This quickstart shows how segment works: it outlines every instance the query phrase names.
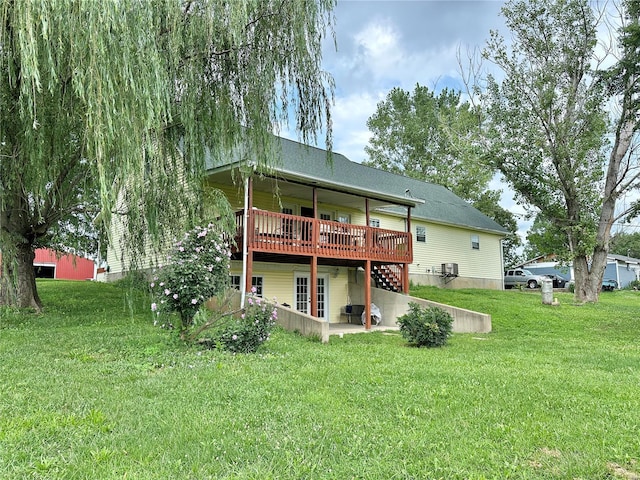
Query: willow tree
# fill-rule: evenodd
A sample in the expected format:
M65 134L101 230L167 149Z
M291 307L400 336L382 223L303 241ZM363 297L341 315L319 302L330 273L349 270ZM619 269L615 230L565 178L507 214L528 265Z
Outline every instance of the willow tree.
M597 301L605 268L612 225L618 220L635 212L633 204L629 209L617 209L617 201L621 196L638 188L640 167L632 144L638 126L635 105L638 62L631 62L613 74L601 70L597 49L599 21L587 0L511 0L503 8L505 21L512 34L511 46L507 46L501 36L494 32L485 51L486 56L504 71L504 79L489 78L486 98L489 122L487 157L516 191L522 203L533 207L537 214L559 238L555 244L566 246L562 251L552 252L573 263L575 276L575 296L578 301ZM637 50L638 41L626 48L624 29L620 44L624 58ZM634 16L627 16L625 22L637 26L637 11ZM609 112L606 105L619 107Z
M313 138L329 121L329 110L333 89L330 77L321 70L321 44L327 32L332 32L334 0L244 0L228 1L182 0L95 2L64 0L13 1L1 0L0 7L0 210L0 248L2 252L2 276L0 282L0 304L41 309L32 268L35 246L48 245L64 234L68 245L86 236L99 218L101 228L107 228L114 215L125 217L132 246L147 234L155 238L169 225L198 215L205 156L214 162L241 143L255 152L259 163L267 162L268 139L275 127L292 119L303 141Z

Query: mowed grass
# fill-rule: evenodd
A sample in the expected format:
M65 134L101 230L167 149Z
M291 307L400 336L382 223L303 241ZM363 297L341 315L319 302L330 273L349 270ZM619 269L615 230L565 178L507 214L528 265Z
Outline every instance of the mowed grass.
M430 479L591 479L638 478L640 471L640 292L623 291L603 294L597 305L574 306L568 294L558 294L560 307L542 306L539 292L415 289L415 295L492 314L492 334L455 334L444 349L411 349L397 332L346 335L325 345L279 329L257 355L235 355L183 346L166 331L154 327L146 298L114 285L43 280L38 286L46 308L42 315L3 310L0 319L0 478L5 479Z

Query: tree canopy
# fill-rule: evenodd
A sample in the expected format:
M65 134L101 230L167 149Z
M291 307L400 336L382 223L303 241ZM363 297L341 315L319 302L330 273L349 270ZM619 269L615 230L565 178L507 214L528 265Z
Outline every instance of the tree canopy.
M611 237L611 253L619 255L628 256L634 258L640 258L640 232L629 233L623 232L618 232Z
M461 101L461 94L445 88L438 94L418 84L412 93L396 87L388 93L386 99L378 104L376 112L366 121L372 136L365 150L369 157L364 163L382 169L444 186L462 198L472 202L476 201L487 188L493 172L478 162L479 153L471 139L479 132L480 116L469 103Z
M509 262L516 259L516 249L521 244L517 232L517 223L513 215L499 205L500 192L490 190L488 185L496 171L480 161L482 154L478 138L482 116L479 108L461 100L461 93L445 88L438 94L418 84L412 93L396 87L387 94L386 99L378 104L376 112L369 118L367 125L372 133L369 145L364 148L370 158L363 163L395 173L444 186L510 231L504 245L504 255Z
M504 76L501 80L490 76L484 100L488 117L486 125L487 161L498 169L517 193L521 203L533 207L561 238L553 244L566 246L565 251L555 252L573 263L576 279L576 298L580 301L597 301L605 266L612 223L630 212L616 211L616 201L622 193L638 187L637 161L632 152L632 139L637 127L630 114L632 91L625 87L636 81L637 67L625 70L626 80L617 83L621 88L606 88L596 51L598 20L587 0L511 0L503 8L505 22L511 33L511 44L507 45L498 32L493 32L484 53L485 57L500 67ZM605 107L611 99L619 108L616 116L609 117Z
M130 242L139 244L146 231L156 238L170 226L197 218L206 156L213 163L241 143L249 146L259 162L268 162L267 147L272 131L282 122L293 120L302 139L313 139L317 131L330 124L329 111L333 89L331 77L321 70L321 43L327 32L332 32L334 0L184 1L163 0L151 3L126 0L115 2L82 2L74 0L40 0L36 2L1 0L0 7L0 210L0 248L3 252L0 303L40 308L31 266L34 246L51 244L59 233L65 233L67 246L74 246L93 229L96 217L107 228L113 215L124 217ZM330 128L326 146L331 144Z

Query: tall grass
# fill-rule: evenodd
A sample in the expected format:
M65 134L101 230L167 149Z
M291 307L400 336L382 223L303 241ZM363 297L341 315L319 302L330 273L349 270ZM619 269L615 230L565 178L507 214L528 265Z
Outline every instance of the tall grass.
M640 474L640 341L638 317L640 298L637 292L608 292L597 305L573 306L569 296L559 295L560 307L542 306L539 293L419 288L413 294L492 314L493 333L482 335L455 335L444 349L410 349L396 332L345 335L324 345L279 329L258 355L238 355L185 347L166 331L154 327L145 297L113 285L43 280L38 286L46 308L42 315L3 310L0 319L0 479L164 479L171 478L288 479L344 479L629 478Z

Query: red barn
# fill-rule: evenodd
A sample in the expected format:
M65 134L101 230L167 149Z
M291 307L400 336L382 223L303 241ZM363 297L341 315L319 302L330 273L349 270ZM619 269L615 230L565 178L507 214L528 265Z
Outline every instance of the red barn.
M95 279L95 265L93 261L76 255L58 252L48 249L35 249L34 269L37 278L48 278L78 280L90 280Z

